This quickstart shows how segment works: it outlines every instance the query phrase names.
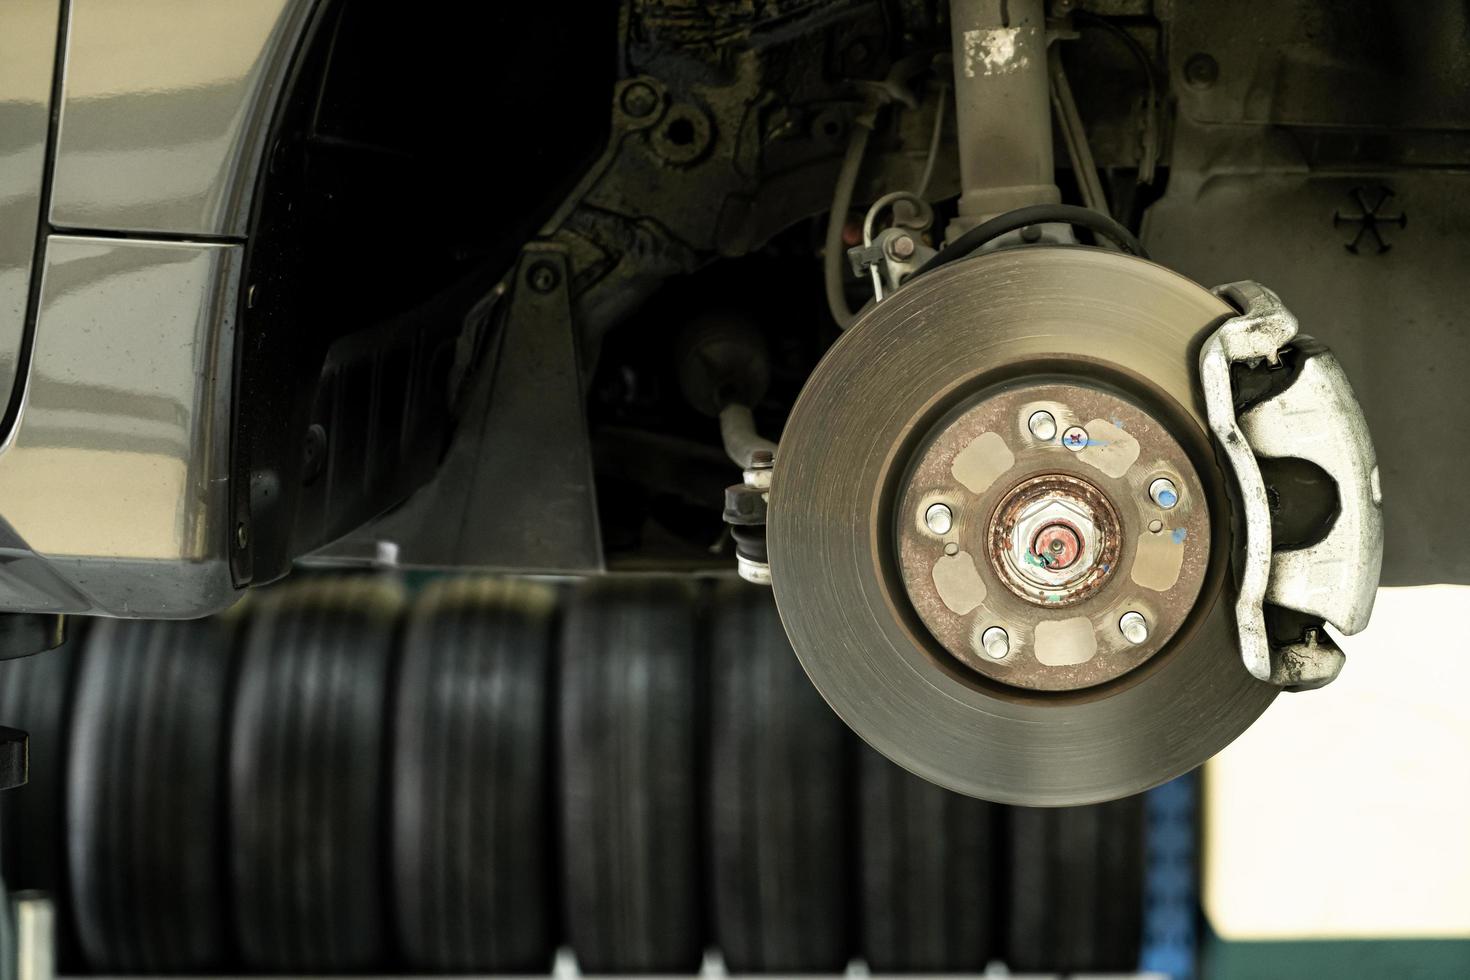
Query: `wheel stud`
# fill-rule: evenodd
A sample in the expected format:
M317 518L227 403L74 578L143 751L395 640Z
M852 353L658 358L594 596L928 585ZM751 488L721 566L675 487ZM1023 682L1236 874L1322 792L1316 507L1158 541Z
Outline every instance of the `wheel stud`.
M1028 421L1028 428L1032 435L1039 440L1050 442L1055 437L1057 432L1056 420L1048 411L1037 411L1031 415Z
M1164 509L1171 509L1178 503L1178 492L1174 483L1166 478L1158 478L1151 482L1148 490L1150 498L1160 507Z
M943 535L948 533L953 525L953 517L952 512L948 506L942 503L934 503L926 510L924 520L928 529L936 535Z
M1147 621L1142 614L1136 611L1128 611L1119 619L1119 629L1123 636L1132 644L1142 644L1148 639L1149 633Z
M989 657L995 660L1004 659L1009 653L1009 637L1005 629L993 626L985 630L981 637L981 646Z

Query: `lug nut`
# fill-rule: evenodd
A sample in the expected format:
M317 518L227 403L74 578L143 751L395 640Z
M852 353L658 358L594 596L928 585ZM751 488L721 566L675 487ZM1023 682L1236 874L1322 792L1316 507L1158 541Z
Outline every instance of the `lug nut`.
M1028 429L1034 437L1040 440L1049 442L1056 436L1057 428L1055 418L1047 411L1037 411L1031 415L1028 421Z
M925 512L925 523L929 530L938 536L946 534L952 529L953 519L952 512L948 506L942 503L934 503Z
M1131 643L1136 645L1144 643L1148 638L1149 632L1147 622L1143 615L1136 611L1128 611L1119 619L1119 629L1123 636Z
M1148 490L1150 498L1160 507L1164 509L1171 509L1178 503L1178 492L1174 483L1166 478L1158 478L1151 483Z
M1078 453L1088 445L1088 434L1085 429L1079 426L1073 426L1065 430L1062 437L1063 444L1070 450Z
M992 626L983 632L981 638L981 645L985 652L991 659L997 660L1004 659L1009 653L1009 636L1004 628Z

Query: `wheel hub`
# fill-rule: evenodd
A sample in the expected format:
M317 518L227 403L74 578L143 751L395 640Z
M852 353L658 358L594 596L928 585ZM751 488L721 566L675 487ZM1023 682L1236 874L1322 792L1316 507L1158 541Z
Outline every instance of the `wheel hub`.
M898 564L905 593L927 629L951 656L970 669L1012 687L1051 691L1076 690L1111 681L1138 667L1169 644L1199 596L1210 556L1210 521L1204 488L1184 449L1161 422L1133 399L1090 380L1042 377L982 392L941 419L921 442L897 509ZM1130 612L1143 621L1148 638L1136 643L1124 634L1119 621ZM1008 654L997 658L982 639L991 628L1002 628L1008 636ZM1163 480L1176 489L1168 508L1159 503L1149 489ZM940 534L928 516L937 505L954 515ZM1061 426L1039 428L1030 422L1039 412L1063 421Z

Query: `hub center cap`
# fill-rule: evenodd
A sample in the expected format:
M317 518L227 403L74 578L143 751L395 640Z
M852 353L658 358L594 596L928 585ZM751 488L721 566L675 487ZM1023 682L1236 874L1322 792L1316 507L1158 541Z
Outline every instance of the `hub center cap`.
M989 520L989 557L1003 583L1022 599L1044 606L1064 606L1080 601L1098 590L1117 564L1120 547L1119 517L1103 493L1087 480L1059 472L1030 478L1009 491Z

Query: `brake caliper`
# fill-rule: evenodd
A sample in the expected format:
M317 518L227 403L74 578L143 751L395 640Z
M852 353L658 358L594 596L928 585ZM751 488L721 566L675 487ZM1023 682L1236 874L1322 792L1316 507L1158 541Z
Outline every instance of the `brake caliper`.
M1369 620L1379 579L1383 546L1381 492L1375 454L1364 416L1337 358L1324 345L1297 333L1297 321L1273 291L1248 280L1219 287L1214 292L1240 311L1209 337L1200 354L1200 373L1209 424L1235 476L1246 534L1235 609L1242 660L1252 676L1290 690L1308 690L1328 684L1340 672L1345 657L1322 626L1329 623L1346 635L1359 633Z

